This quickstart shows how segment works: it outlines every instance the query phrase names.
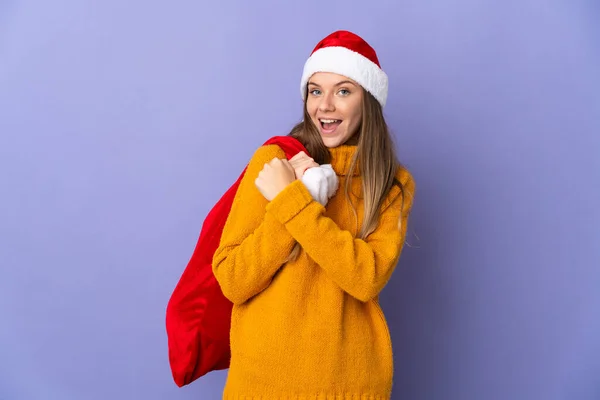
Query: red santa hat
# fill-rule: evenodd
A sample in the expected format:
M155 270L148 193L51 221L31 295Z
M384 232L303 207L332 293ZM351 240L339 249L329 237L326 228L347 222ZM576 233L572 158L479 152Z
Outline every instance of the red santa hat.
M376 98L383 108L387 100L388 86L388 77L381 67L375 51L365 40L352 32L340 30L329 35L317 44L304 66L301 82L301 93L303 100L306 100L306 85L313 74L319 72L330 72L345 76L355 81Z

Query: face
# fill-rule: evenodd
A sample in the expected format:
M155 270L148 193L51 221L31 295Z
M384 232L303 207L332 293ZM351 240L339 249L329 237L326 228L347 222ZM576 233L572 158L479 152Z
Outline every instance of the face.
M362 119L362 106L363 90L361 86L354 81L344 76L332 73L319 72L313 75L308 82L308 94L306 102L307 111L318 130L326 147L331 148L346 144L355 144L357 138L356 134L360 127Z

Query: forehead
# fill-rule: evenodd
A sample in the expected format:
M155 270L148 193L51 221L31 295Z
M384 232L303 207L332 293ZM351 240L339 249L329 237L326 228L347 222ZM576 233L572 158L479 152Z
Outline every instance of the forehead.
M358 83L348 77L334 73L326 72L318 72L313 74L309 80L308 84L314 84L320 86L335 86L343 82L350 83L356 86L359 86Z

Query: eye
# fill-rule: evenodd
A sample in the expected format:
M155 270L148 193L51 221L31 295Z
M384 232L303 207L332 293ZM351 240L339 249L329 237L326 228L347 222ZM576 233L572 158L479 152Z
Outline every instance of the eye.
M309 93L314 96L317 96L321 94L321 91L318 89L314 89L309 92Z
M347 89L340 89L339 92L342 96L346 96L350 94L350 91Z

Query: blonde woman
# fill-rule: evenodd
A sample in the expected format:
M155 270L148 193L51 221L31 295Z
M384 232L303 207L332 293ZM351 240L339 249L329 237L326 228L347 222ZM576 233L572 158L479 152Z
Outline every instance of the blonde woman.
M277 145L263 146L255 152L239 188L213 260L213 270L225 296L234 303L231 324L231 362L223 397L228 400L267 399L377 400L390 398L393 375L392 345L386 321L377 297L390 278L402 250L415 187L411 174L399 163L382 111L387 98L388 80L372 47L360 37L348 31L338 31L324 38L315 48L304 65L300 89L304 100L304 119L289 133L304 144L310 155L302 153L288 161Z

